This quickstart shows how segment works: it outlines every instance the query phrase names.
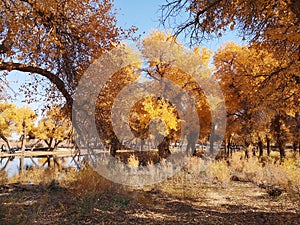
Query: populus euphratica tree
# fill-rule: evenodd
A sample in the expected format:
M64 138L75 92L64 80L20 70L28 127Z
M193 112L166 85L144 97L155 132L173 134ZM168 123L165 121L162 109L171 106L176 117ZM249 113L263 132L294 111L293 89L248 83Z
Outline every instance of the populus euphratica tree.
M59 95L64 97L66 104L71 112L73 101L72 95L81 76L89 65L104 52L114 47L115 43L118 43L120 38L126 36L128 33L116 25L116 13L113 9L113 3L109 0L102 1L90 0L68 0L64 1L56 0L43 0L39 1L31 0L5 0L0 2L0 11L1 15L0 20L0 70L4 72L0 75L1 79L5 79L5 74L10 71L20 71L19 76L29 75L35 79L35 83L31 82L27 87L32 87L34 92L37 92L38 85L33 85L42 83L45 77L51 84L46 86L47 96L51 97ZM56 94L49 94L54 91Z

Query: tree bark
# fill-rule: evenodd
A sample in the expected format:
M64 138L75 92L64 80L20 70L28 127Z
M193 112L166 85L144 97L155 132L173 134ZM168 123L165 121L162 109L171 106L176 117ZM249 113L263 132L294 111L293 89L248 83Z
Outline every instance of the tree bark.
M116 155L117 150L120 150L122 147L122 142L121 144L117 137L113 137L111 140L110 145L110 152L111 156L115 157Z
M227 140L227 142L225 144L225 152L228 158L230 156L231 150L231 140L230 136Z
M280 157L280 158L282 161L285 157L285 151L284 144L282 143L280 143L278 147L279 147Z

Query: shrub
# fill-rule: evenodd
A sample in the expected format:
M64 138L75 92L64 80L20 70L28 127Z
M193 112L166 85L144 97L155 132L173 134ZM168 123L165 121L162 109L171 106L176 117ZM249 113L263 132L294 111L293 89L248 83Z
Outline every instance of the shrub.
M207 170L206 168L206 173L210 178L215 179L223 184L226 184L230 182L231 176L231 172L226 162L227 161L221 160L223 161L215 161L208 165Z
M129 156L128 161L128 166L133 167L135 168L139 166L139 160L136 156L132 154L132 155Z

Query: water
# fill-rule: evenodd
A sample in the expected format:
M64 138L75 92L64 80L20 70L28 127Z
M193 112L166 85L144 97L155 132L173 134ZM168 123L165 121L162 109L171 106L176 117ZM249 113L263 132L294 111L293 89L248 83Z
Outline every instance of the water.
M20 165L23 164L23 169L25 170L31 168L37 167L42 168L52 167L58 165L54 163L54 159L53 157L47 158L46 156L44 157L38 157L4 157L0 158L0 171L3 170L6 172L9 179L20 172ZM71 167L77 170L78 170L82 160L82 157L77 157L77 156L74 158L70 156L71 157L55 157L55 161L60 165L62 169L66 169Z

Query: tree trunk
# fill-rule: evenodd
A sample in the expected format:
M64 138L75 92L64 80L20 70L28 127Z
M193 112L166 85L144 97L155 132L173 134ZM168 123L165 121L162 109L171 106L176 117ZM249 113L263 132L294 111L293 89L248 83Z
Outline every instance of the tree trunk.
M141 142L140 151L143 151L144 150L145 140L143 139L141 139Z
M23 154L20 158L20 164L19 173L21 177L21 179L23 174L24 168L24 156Z
M280 158L282 161L285 157L285 151L284 144L281 142L278 143L278 145L280 154Z
M285 157L285 144L287 140L287 135L285 130L283 129L282 128L283 122L285 118L284 115L286 114L283 114L277 113L274 118L272 123L272 127L274 131L275 135L274 138L275 136L276 143L279 149L280 154L280 158L282 161Z
M26 130L26 124L24 120L22 124L23 130L23 132L21 146L21 150L22 154L25 152L26 142L27 131Z
M197 133L193 131L192 131L188 134L187 139L188 143L187 144L186 152L187 156L194 155L196 154L196 144L198 137L197 138Z
M213 156L214 154L214 148L215 134L215 124L212 124L211 132L209 142L210 140L210 155Z
M267 155L270 156L270 141L271 141L269 137L267 135L266 137L267 151Z
M257 144L259 152L259 157L262 157L263 155L263 143L261 139L262 138L259 138Z
M44 140L48 147L47 151L51 151L52 144L53 140L53 138L50 138L49 141L45 140Z
M168 137L164 137L162 141L158 146L158 153L160 158L167 158L171 153L171 152L169 148L170 144L170 138Z
M53 152L54 150L55 152L58 148L58 145L63 141L60 140L56 140L54 144Z
M225 143L225 152L228 158L230 155L231 142L231 138L229 136L227 143Z
M122 149L122 145L123 146L120 142L117 137L113 137L111 140L110 145L110 152L111 156L115 157L116 155L117 150L118 150Z
M295 156L297 153L297 148L298 144L297 141L294 141L293 144L293 150Z

